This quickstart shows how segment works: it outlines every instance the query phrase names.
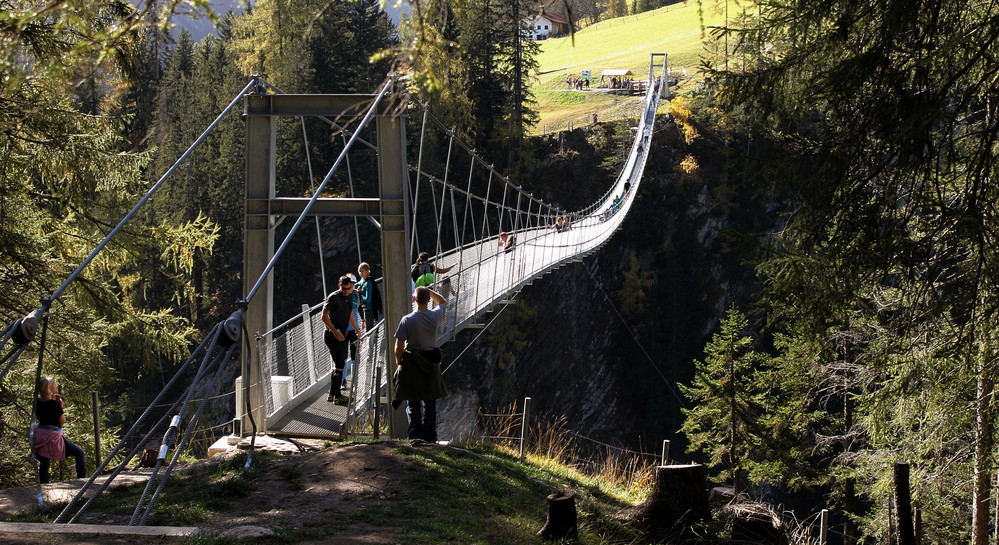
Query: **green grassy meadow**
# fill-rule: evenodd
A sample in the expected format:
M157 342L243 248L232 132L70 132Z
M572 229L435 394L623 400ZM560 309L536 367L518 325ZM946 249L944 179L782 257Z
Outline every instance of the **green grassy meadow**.
M630 69L634 79L647 79L650 53L667 53L674 76L680 77L681 68L685 68L689 78L695 79L702 58L706 54L704 44L712 27L724 23L723 4L712 2L701 3L688 1L635 15L602 21L578 31L573 38L567 37L543 41L537 59L539 63L539 77L532 85L541 119L534 132L538 134L566 128L570 123L576 127L590 123L594 113L598 113L598 120L607 120L636 115L638 111L637 98L592 91L574 91L566 88L566 77L580 77L583 70L591 70L594 86L599 84L600 73L607 69Z

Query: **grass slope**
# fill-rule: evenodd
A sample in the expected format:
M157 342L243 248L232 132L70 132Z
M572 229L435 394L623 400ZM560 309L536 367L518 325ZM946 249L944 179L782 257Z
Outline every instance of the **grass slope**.
M707 54L704 44L711 27L724 23L724 4L709 2L702 3L687 1L640 14L603 21L580 30L573 39L568 37L543 41L537 59L539 63L539 77L532 85L541 119L534 132L545 133L566 128L570 123L579 126L590 123L595 112L599 120L614 119L638 115L637 98L590 91L573 91L566 88L566 77L580 77L583 70L590 70L596 84L602 71L606 69L630 69L636 79L647 79L650 52L667 53L675 76L685 67L689 76L694 76L702 58Z
M248 525L268 528L274 535L253 540L258 545L345 545L349 543L433 545L444 543L495 545L543 543L535 534L546 522L546 496L566 486L575 493L581 545L610 545L631 543L637 534L620 516L636 505L646 490L612 484L583 474L547 458L531 456L523 463L505 449L478 445L459 447L415 446L405 442L350 442L290 457L258 452L249 469L244 469L245 454L222 460L211 459L174 474L152 513L148 524L167 526L198 526L202 533L189 538L162 538L158 543L176 545L235 545L238 541L222 534L227 529ZM139 484L112 488L99 497L82 522L126 525L144 488ZM43 535L35 536L0 536L0 543L38 544L79 543L79 535ZM61 510L62 504L50 504L7 518L12 522L51 522ZM121 536L102 535L88 538L89 545L121 544Z

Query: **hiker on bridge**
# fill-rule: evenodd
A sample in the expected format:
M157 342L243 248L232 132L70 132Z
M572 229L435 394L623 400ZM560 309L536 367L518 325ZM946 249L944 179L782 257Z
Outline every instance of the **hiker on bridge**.
M409 439L421 439L433 443L437 442L436 411L436 400L447 396L448 392L441 375L441 351L436 346L437 332L445 316L447 300L440 294L424 286L415 289L417 310L402 318L395 334L395 357L398 364L395 388L393 395L393 406L398 407L402 401L407 401L407 416L409 420L407 435ZM428 309L431 298L437 306L432 310Z
M42 377L39 381L36 411L38 423L34 431L32 444L34 453L39 462L39 481L43 484L49 483L49 472L51 460L63 460L68 456L75 457L76 478L86 478L86 468L85 455L82 449L63 436L62 427L66 421L62 398L57 392L57 385L54 377Z
M515 237L513 234L509 234L505 232L501 232L499 236L499 245L504 253L509 253L514 249L515 245Z
M358 267L358 273L360 280L356 285L356 291L358 292L361 302L361 322L362 328L368 328L376 324L380 313L382 313L383 305L379 288L373 279L368 279L371 273L370 266L367 262L361 262Z
M445 267L438 267L429 263L429 256L428 252L421 252L416 263L412 266L411 275L414 285L414 289L423 286L430 286L434 284L436 278L435 273L447 273L455 266Z
M349 320L345 336L349 347L350 366L344 368L344 382L348 376L353 376L353 364L357 361L358 343L362 333L355 329L355 323L360 324L364 327L361 317L362 313L361 309L362 305L359 295L359 288L358 277L351 273L346 274L355 286L354 292L350 296L352 303L352 316L353 320Z
M339 278L339 289L329 294L324 303L322 314L322 320L326 327L324 334L324 341L329 349L333 365L333 372L331 378L331 386L328 401L341 405L347 405L348 398L341 393L343 382L343 373L348 353L347 329L350 325L359 333L363 333L363 329L359 327L354 311L353 294L355 285L350 276L344 275Z

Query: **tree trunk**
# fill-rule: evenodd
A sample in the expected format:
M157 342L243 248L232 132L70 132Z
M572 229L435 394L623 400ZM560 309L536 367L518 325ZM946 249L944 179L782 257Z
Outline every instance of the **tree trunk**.
M993 373L985 354L980 352L977 356L978 364L978 378L976 412L976 429L974 463L972 520L972 545L988 545L989 537L991 479L991 470L990 457L994 446L993 437L995 431L993 409L995 383ZM979 348L981 352L986 348Z
M657 537L675 537L686 533L691 526L710 518L710 511L706 486L706 476L704 466L698 464L662 466L657 468L654 488L650 497L639 509L636 525L648 534Z
M738 469L737 448L737 425L736 388L735 363L734 358L729 358L729 402L730 406L729 453L729 457L732 469L733 491L734 495L738 497L740 493L739 473Z
M855 479L852 477L846 477L843 487L843 498L842 502L843 508L847 516L843 516L844 522L844 534L843 541L845 545L853 545L856 541L856 530L853 519L850 515L856 514L856 500ZM843 395L844 411L844 435L847 436L851 433L853 424L853 402L849 395ZM847 445L847 449L851 448Z
M557 493L549 495L546 499L547 503L547 521L545 526L536 534L546 540L557 540L567 538L575 540L577 536L577 515L574 494L567 489Z
M909 482L909 465L905 463L894 463L894 486L896 526L898 534L898 545L915 545L915 540Z

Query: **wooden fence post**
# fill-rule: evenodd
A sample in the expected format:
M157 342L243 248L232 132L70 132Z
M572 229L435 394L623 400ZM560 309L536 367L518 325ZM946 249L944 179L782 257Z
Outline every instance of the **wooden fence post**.
M100 433L99 410L98 392L94 391L92 393L93 421L95 446L95 467L100 466L102 459Z
M828 514L828 509L822 509L820 516L820 538L819 545L827 545Z
M529 421L531 398L525 396L524 403L521 430L519 453L521 462L524 460L525 444L525 438L529 430Z

